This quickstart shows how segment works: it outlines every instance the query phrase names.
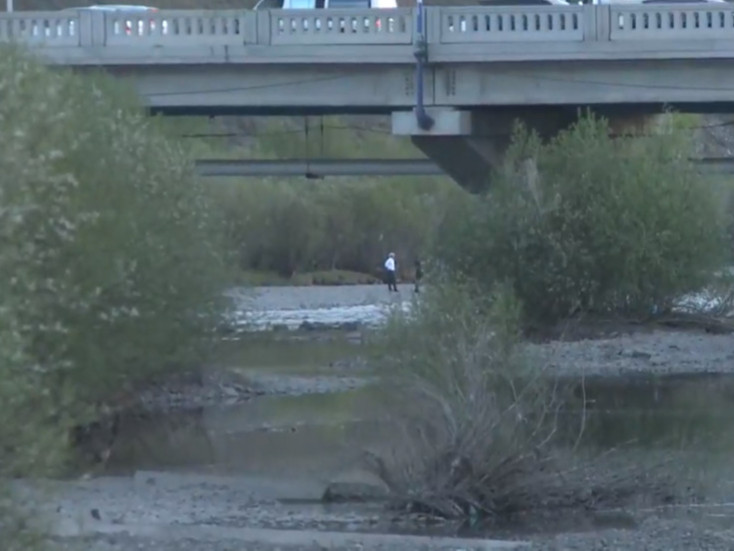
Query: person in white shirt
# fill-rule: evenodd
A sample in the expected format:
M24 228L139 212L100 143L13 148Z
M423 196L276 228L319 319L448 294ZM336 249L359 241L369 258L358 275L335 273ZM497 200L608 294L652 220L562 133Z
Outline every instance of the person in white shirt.
M396 267L395 254L391 252L385 262L384 265L386 273L386 281L388 285L388 290L397 292L398 290L396 283Z

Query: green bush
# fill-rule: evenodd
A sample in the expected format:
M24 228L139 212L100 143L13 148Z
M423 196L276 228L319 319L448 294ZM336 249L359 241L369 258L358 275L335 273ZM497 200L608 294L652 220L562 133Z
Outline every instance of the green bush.
M529 319L550 322L579 312L649 315L653 311L667 310L680 295L700 288L721 263L723 251L721 218L716 207L716 195L687 159L691 146L681 133L661 127L655 135L612 140L606 121L588 116L544 146L535 136L520 128L516 131L506 162L486 196L477 199L446 216L436 244L436 257L455 274L489 289L498 281L511 281Z
M3 261L0 265L0 312L17 326L28 366L42 374L43 384L35 390L52 393L71 387L81 404L103 399L128 384L183 363L194 362L206 339L202 338L219 313L218 299L225 283L217 218L212 213L205 185L194 178L192 167L183 150L165 137L118 83L106 78L83 78L64 71L49 70L28 56L4 48L0 57L0 125L5 137L0 147L0 243Z
M424 254L448 197L461 192L456 185L445 181L436 182L354 181L329 179L313 184L303 181L285 181L269 180L257 182L223 184L217 188L217 195L228 230L231 247L236 250L240 269L275 273L287 278L303 272L343 270L368 274L379 274L385 256L392 251L398 255L398 265L404 277L412 277L412 262L415 257Z

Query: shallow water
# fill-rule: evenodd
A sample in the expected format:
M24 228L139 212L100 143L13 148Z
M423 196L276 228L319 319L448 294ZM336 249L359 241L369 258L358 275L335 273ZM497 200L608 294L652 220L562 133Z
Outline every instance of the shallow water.
M354 446L364 448L392 444L376 421L383 415L377 386L346 392L260 397L243 404L127 421L116 444L110 467L117 470L183 468L245 473L272 471L280 473L313 471L311 465L320 465L323 477L336 465L349 464L358 454ZM587 378L583 385L576 383L574 398L560 417L561 427L569 441L575 441L583 417L583 443L588 446L614 447L623 445L655 449L693 448L713 453L734 449L734 425L731 421L731 411L734 404L734 375L691 375L685 376L606 378ZM339 369L340 360L352 358L366 349L340 338L319 341L275 340L253 337L246 341L225 343L219 353L221 365L236 369L245 364L247 373L286 379L331 375L358 377L365 374L363 370ZM291 395L299 390L296 384Z
M669 448L682 448L704 450L708 452L725 452L734 449L734 426L731 412L734 405L734 376L727 374L703 374L697 375L640 376L623 378L590 379L586 381L584 390L578 385L575 392L579 403L586 399L587 429L585 441L589 444L607 447L618 446L626 443L654 449Z
M375 509L359 505L333 506L316 503L327 482L361 469L364 449L379 450L401 445L384 414L379 386L367 386L359 390L259 397L240 405L216 407L124 421L108 465L108 474L128 474L140 471L159 471L231 475L256 480L262 486L279 485L278 498L307 499L278 521L280 527L301 527L318 517L318 528L344 529L502 537L519 533L595 530L604 527L629 527L633 521L626 515L614 514L543 522L533 519L532 525L515 524L505 527L478 527L394 525L384 519L375 522ZM571 444L576 438L584 414L582 445L588 448L625 447L664 455L673 450L691 450L692 470L731 469L730 452L734 447L734 425L730 420L734 397L734 375L693 375L656 377L588 378L574 389L574 397L559 417L562 435ZM274 375L284 379L344 374L337 364L364 351L359 345L340 339L298 341L252 338L245 341L226 343L220 352L221 365L234 368L247 364L247 372ZM717 470L717 484L723 502L734 497L734 475ZM726 509L722 523L730 522L732 517ZM358 371L349 375L361 376L366 373Z
M295 329L309 325L328 326L347 326L351 324L363 327L375 327L381 325L392 311L409 312L415 296L410 285L401 285L399 294L388 293L383 285L360 285L337 287L296 287L278 288L232 289L228 294L233 304L227 318L234 328L240 331L260 331L278 328L287 329Z
M322 287L286 287L234 288L226 294L231 300L231 309L225 317L237 331L261 331L279 328L291 330L311 325L324 327L356 325L367 328L381 326L392 311L410 312L414 301L421 296L414 293L412 285L401 284L399 294L388 293L383 285L326 286ZM694 311L714 311L723 307L721 298L706 291L682 296L674 310L679 312Z
M362 446L378 441L383 434L377 421L380 412L371 407L370 393L368 389L337 393L263 397L239 405L208 408L176 414L124 421L108 467L114 472L133 472L137 470L185 470L189 471L272 476L309 476L327 480L335 474L358 460Z

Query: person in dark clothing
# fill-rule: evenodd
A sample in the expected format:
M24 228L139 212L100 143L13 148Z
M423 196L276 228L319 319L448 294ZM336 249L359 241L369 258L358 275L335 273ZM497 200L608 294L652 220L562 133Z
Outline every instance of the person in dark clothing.
M421 262L418 258L415 261L415 272L414 279L415 285L414 292L419 294L420 290L420 282L423 276L423 272Z

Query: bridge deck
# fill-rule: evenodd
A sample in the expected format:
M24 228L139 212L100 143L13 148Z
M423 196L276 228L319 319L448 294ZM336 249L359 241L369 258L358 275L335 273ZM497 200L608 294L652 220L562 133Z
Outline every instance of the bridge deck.
M235 112L239 113L312 112L386 112L414 107L417 98L414 77L415 51L423 38L428 48L424 96L426 105L463 107L620 105L645 106L651 111L672 103L696 111L730 110L734 101L734 72L729 70L734 59L734 5L728 4L474 7L427 7L420 27L417 9L371 10L161 11L151 14L80 11L24 12L0 15L0 41L27 43L50 63L81 68L103 67L118 76L130 78L152 109L173 112Z

